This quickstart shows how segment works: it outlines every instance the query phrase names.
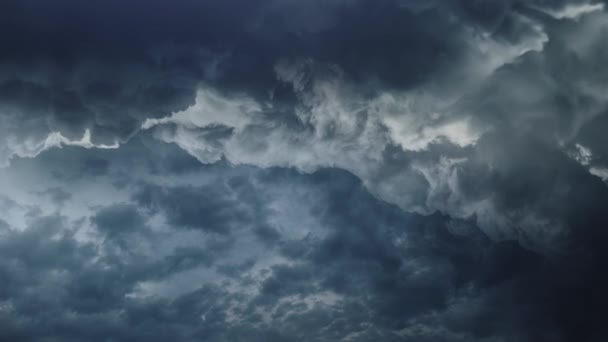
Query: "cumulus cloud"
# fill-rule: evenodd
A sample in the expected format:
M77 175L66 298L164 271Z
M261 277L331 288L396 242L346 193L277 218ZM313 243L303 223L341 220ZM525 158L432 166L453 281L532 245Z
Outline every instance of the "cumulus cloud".
M280 103L248 97L215 94L216 101L207 95L211 90L200 90L195 105L164 119L148 120L143 126L144 130L155 127L155 134L163 141L176 143L203 162L213 162L223 157L235 164L248 164L263 167L286 166L309 172L325 167L336 167L348 170L360 177L374 194L409 211L428 213L438 210L458 218L474 217L485 232L496 238L521 239L520 232L542 244L546 243L547 234L562 237L571 227L551 214L532 212L520 213L504 212L488 188L488 196L471 202L461 191L463 171L489 174L500 172L480 153L504 151L500 141L490 137L512 137L511 130L522 134L520 139L540 140L560 151L564 145L575 143L579 129L602 113L606 103L602 96L593 91L603 87L603 80L587 77L586 65L599 62L597 54L593 54L601 38L596 29L604 14L585 20L566 34L561 33L572 24L554 24L518 13L510 13L509 18L513 27L498 28L492 37L480 31L474 36L465 29L457 37L480 43L466 47L451 68L468 70L466 81L458 82L458 71L447 71L433 76L433 82L423 82L413 90L373 90L354 82L339 65L326 65L310 59L277 62L274 69L277 79L291 87L296 97L294 113L298 123L289 125L270 117ZM400 164L393 166L385 154L392 149L402 155ZM581 39L589 41L576 50L577 57L571 58L568 51ZM560 66L567 62L573 65L567 80ZM389 178L379 176L394 167L401 173ZM433 156L434 146L445 146L443 151ZM477 147L477 141L485 135L484 146ZM221 121L206 112L221 113ZM593 168L595 174L602 174L599 168ZM218 102L225 104L218 110Z

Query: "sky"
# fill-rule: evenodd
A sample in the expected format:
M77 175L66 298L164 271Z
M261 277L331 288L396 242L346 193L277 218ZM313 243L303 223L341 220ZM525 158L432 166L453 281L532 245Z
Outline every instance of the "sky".
M0 0L0 341L47 342L198 341L221 342L607 342L605 318L608 307L608 98L608 3L595 0L138 0L76 1Z

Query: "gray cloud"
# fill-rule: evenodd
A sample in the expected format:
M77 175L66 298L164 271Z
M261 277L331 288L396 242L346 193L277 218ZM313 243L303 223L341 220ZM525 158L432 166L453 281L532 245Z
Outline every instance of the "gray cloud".
M550 260L513 242L494 243L476 227L454 234L455 220L440 214L428 216L409 214L370 195L356 177L341 171L321 171L307 176L284 170L262 171L249 170L249 177L242 179L241 187L264 184L268 194L301 193L292 200L316 213L321 229L294 238L285 227L271 245L257 237L251 225L228 233L228 245L199 230L186 230L187 238L179 238L177 231L161 229L150 221L144 227L132 204L98 208L93 220L98 229L122 229L122 234L137 234L135 240L105 239L100 248L95 241L83 241L74 234L81 228L66 217L42 216L33 219L26 231L6 230L2 237L2 277L7 281L2 293L3 337L25 340L162 340L170 336L184 341L205 338L216 341L250 339L329 341L349 338L359 342L380 339L407 341L568 340L574 336L594 337L598 322L580 318L581 310L599 310L604 299L584 293L569 293L570 289L604 281L596 275L599 259L579 250ZM242 194L242 202L265 207L273 201L259 202L259 197ZM199 205L210 208L223 201L222 197L211 197ZM223 216L215 218L230 227L239 217ZM593 248L593 240L579 241L578 245ZM185 198L172 206L191 203Z
M230 0L221 4L180 1L169 7L158 1L126 5L116 2L93 6L67 0L48 5L29 2L9 2L2 5L4 16L2 32L5 49L0 70L0 106L3 112L4 141L1 146L3 165L13 156L32 156L57 143L57 139L45 142L50 133L61 133L63 143L79 141L86 129L90 129L93 146L112 145L131 137L144 119L165 116L192 105L197 88L203 83L227 91L246 92L264 99L272 91L274 101L290 106L294 95L278 82L272 70L282 59L311 58L321 63L340 66L353 81L365 81L382 87L411 88L449 69L452 62L466 59L469 30L493 31L495 25L488 26L483 21L501 22L511 5L490 5L486 2L467 3L462 7L439 1L421 11L401 1L374 4L360 1L302 2ZM457 20L450 19L455 13Z
M189 1L86 4L69 0L45 3L4 1L0 10L0 267L0 340L39 341L501 341L604 341L603 313L608 305L605 242L608 167L604 132L607 123L604 33L608 26L604 2L579 0L539 1L343 1Z

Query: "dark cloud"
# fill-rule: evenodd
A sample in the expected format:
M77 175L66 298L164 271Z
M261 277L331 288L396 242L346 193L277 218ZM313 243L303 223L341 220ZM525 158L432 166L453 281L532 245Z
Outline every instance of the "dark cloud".
M91 130L93 142L110 144L130 137L146 118L161 117L192 106L197 87L202 83L221 89L248 93L267 100L270 92L277 103L292 101L292 96L278 82L274 72L275 65L283 60L310 58L320 63L339 66L351 80L398 88L410 88L429 79L465 55L463 43L468 25L492 32L512 5L505 2L474 1L455 5L448 2L437 2L418 11L417 6L400 1L373 2L332 0L307 2L287 1L249 1L237 0L205 2L181 0L168 5L161 1L138 1L128 4L113 0L102 5L66 0L48 4L32 1L8 1L2 5L1 40L3 44L0 73L0 109L10 113L5 126L18 128L18 132L12 132L16 141L41 140L50 132L57 131L70 139L78 140L87 128ZM30 155L36 151L13 151L5 152L5 159L13 155Z
M603 314L608 304L606 268L608 152L604 136L607 109L604 38L608 24L603 2L576 0L457 0L321 1L271 0L84 2L69 0L46 2L29 0L0 2L0 341L334 341L533 342L605 341Z
M100 233L105 237L109 239L120 239L142 229L145 224L145 220L138 211L137 207L127 204L122 203L100 209L90 220Z
M53 187L41 192L38 192L37 195L48 196L48 197L52 203L57 205L60 206L65 202L71 199L72 195L61 188L57 187Z
M77 238L78 224L60 216L36 216L24 231L4 229L0 244L2 288L2 338L28 341L49 340L77 340L160 341L170 337L183 341L202 339L214 341L253 340L265 341L338 340L349 337L356 341L390 340L399 341L567 341L577 338L590 341L601 340L601 320L589 319L605 305L605 297L594 288L606 282L600 275L604 260L600 241L605 241L600 226L580 233L568 254L547 257L512 241L494 242L470 222L462 222L440 214L425 216L407 213L372 196L358 179L345 171L327 170L308 175L280 169L262 170L241 168L239 177L220 173L214 176L226 194L200 197L198 202L186 195L163 203L162 193L179 192L175 187L154 188L156 205L172 206L157 211L174 225L180 208L196 203L200 225L181 232L200 234L169 241L181 230L153 230L140 214L145 207L122 203L96 209L91 221L99 232L106 235L102 248ZM236 194L240 207L264 211L282 193L314 213L321 229L296 237L286 225L269 238L259 238L255 221L243 224L238 215L208 215L222 204L228 209L226 198ZM227 243L215 238L225 235L205 234L207 225L231 228L221 234L230 234ZM258 245L276 257L285 257L286 262L269 263L266 255L255 252ZM209 193L213 187L202 187L195 193ZM179 278L201 273L202 278ZM256 186L266 190L256 193Z
M239 230L251 224L259 222L258 216L263 214L256 202L246 202L237 194L233 193L231 187L219 185L215 186L191 187L180 187L164 188L152 185L146 186L135 195L135 199L139 204L153 212L161 212L167 219L168 223L178 228L197 229L220 234L229 234L234 230ZM260 227L257 231L263 236L271 238L273 234L266 229Z

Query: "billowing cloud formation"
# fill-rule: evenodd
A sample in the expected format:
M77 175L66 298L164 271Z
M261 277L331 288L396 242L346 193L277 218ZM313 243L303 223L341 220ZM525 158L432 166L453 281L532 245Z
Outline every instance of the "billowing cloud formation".
M236 164L243 163L262 167L286 166L309 172L324 167L336 167L348 170L359 176L374 194L409 211L428 213L438 210L459 218L475 217L484 231L495 238L522 238L535 240L539 234L539 245L564 235L571 227L554 212L539 212L531 208L504 208L495 193L500 189L487 189L476 198L468 198L460 187L468 175L459 173L464 170L486 178L505 171L508 179L522 176L509 170L491 169L499 155L513 153L511 148L504 148L504 139L522 140L539 147L559 150L576 143L580 130L603 112L607 101L598 91L606 86L604 81L593 77L584 70L602 61L600 28L608 17L603 12L582 22L557 22L531 14L510 13L510 19L519 30L509 33L513 42L500 37L502 26L490 37L481 29L474 35L465 31L457 39L478 44L464 46L451 67L440 65L432 80L410 89L371 88L369 83L354 82L338 64L320 65L309 59L292 62L279 61L274 68L277 79L293 90L296 100L294 112L296 123L290 123L271 117L280 105L273 101L273 93L266 102L242 95L229 97L204 88L199 90L195 105L163 119L147 119L142 128L158 127L156 133L161 140L176 143L204 163L214 162L223 157ZM572 72L563 69L564 62L572 65ZM595 167L591 173L598 175L602 170ZM602 6L593 5L594 11L601 11Z
M4 51L0 73L4 136L2 160L21 154L22 145L40 143L49 133L58 132L71 139L82 136L84 129L91 129L93 141L111 144L117 139L124 140L136 130L143 119L168 115L192 104L196 90L202 82L219 89L242 92L264 97L273 91L275 100L290 108L293 104L289 92L281 91L273 70L281 59L310 58L324 64L337 65L355 80L376 83L381 87L410 88L443 72L453 73L452 63L467 59L468 47L480 45L483 50L506 50L501 58L496 51L478 51L477 61L486 69L534 45L537 37L514 37L506 46L484 37L484 32L505 19L506 3L455 6L447 2L438 2L420 7L413 2L390 1L383 4L339 0L310 2L259 0L253 1L231 0L219 4L214 2L179 1L170 5L163 1L136 2L126 6L118 0L96 6L70 0L44 4L33 1L2 3L2 38ZM516 30L528 30L516 19L510 18Z
M199 165L175 147L137 138L118 150L89 151L72 148L50 151L32 160L17 161L1 175L12 183L27 182L4 187L14 199L1 202L13 212L23 212L22 220L9 217L3 226L0 271L5 285L1 293L2 339L32 341L51 339L66 341L90 340L161 341L171 337L180 340L326 341L341 340L366 341L537 341L602 340L602 311L606 300L602 270L604 231L590 228L573 238L574 248L549 258L512 241L494 242L471 222L439 214L427 216L411 214L373 197L354 175L334 169L302 174L292 170ZM34 191L49 185L65 193L60 213ZM112 161L104 174L82 170L91 159ZM580 222L580 227L595 227L589 222ZM38 185L32 179L45 180Z
M383 1L343 0L108 1L96 4L65 0L46 3L29 0L0 3L0 177L0 281L0 340L34 341L460 341L604 341L602 314L608 302L604 275L608 193L608 153L604 131L608 130L604 38L608 23L604 2L579 0L532 1L396 0Z

